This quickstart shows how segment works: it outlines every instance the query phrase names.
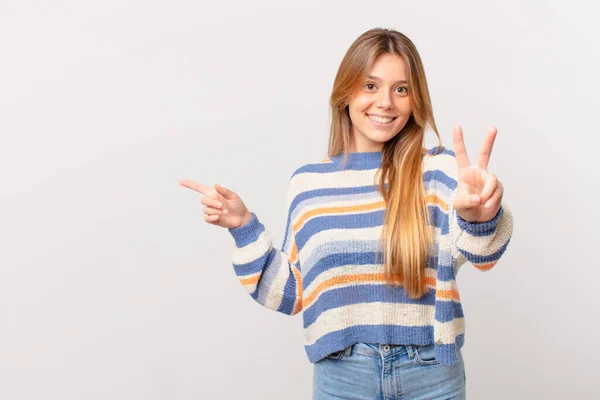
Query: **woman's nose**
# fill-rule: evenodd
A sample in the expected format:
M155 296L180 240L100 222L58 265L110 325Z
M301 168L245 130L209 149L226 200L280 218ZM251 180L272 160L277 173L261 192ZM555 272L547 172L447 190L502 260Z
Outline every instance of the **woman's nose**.
M385 91L381 91L377 100L377 106L384 109L388 109L391 107L392 103L391 96L389 92Z

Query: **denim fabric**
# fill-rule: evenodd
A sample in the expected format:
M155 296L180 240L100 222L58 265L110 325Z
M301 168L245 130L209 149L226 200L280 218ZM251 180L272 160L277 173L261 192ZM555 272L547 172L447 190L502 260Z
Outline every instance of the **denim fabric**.
M350 400L407 400L466 399L466 375L461 352L459 349L457 363L450 365L442 365L435 358L434 345L419 346L411 345L392 345L357 343L343 350L331 354L314 364L313 377L313 400L345 399Z

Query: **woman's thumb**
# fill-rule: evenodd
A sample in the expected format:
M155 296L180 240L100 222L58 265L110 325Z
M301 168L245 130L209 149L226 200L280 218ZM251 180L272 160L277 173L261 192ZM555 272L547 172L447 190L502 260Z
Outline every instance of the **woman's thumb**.
M217 192L223 196L228 199L232 199L235 195L235 193L228 189L220 185L216 184L215 183L215 188Z

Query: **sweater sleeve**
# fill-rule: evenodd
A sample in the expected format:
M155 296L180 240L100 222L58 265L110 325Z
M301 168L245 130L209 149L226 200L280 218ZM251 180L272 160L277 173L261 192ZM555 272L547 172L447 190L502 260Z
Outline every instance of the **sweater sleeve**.
M492 220L485 222L468 222L458 215L452 205L453 199L450 203L449 227L452 243L452 256L456 261L458 267L467 261L471 262L476 268L482 271L487 271L494 267L505 251L512 237L513 223L512 214L508 205L503 201L496 215Z
M270 309L289 315L294 315L300 312L302 308L302 281L297 249L291 222L292 218L293 195L290 189L291 184L288 189L287 202L287 214L284 240L281 249L275 248L270 235L255 213L251 213L253 218L245 225L228 230L234 239L233 260L233 268L238 278L253 299L260 304Z

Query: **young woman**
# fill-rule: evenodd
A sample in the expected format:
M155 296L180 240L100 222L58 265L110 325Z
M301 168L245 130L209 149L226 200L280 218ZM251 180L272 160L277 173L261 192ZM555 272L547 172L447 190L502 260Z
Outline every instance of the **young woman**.
M180 181L181 185L202 193L206 223L228 228L235 242L233 266L243 286L260 305L291 315L303 312L306 353L314 365L313 386L314 399L464 399L466 379L461 351L464 341L465 323L456 281L458 270L467 260L483 272L493 267L507 248L513 230L510 209L502 201L503 185L487 167L497 130L492 127L486 136L475 166L467 158L460 125L454 129L454 152L443 147L435 123L423 65L414 44L403 34L389 29L373 29L362 34L349 48L337 72L330 100L332 116L328 155L326 159L301 166L292 175L289 182L285 236L281 250L276 249L266 229L235 192L216 184L213 189L196 182ZM426 125L435 132L440 145L429 150L423 148Z

